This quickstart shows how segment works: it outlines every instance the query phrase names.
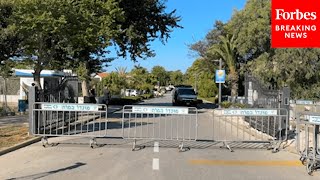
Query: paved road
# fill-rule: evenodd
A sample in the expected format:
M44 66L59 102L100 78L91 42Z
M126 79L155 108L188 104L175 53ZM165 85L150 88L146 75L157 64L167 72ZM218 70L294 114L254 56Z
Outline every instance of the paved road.
M186 147L191 149L184 152L179 152L177 148L180 142L173 141L138 141L138 146L143 147L141 150L131 151L132 145L132 140L112 139L97 139L99 146L91 150L88 145L89 139L72 137L70 138L50 138L48 142L52 143L52 147L43 148L40 142L0 157L0 179L115 179L128 179L132 180L151 179L188 179L192 180L199 179L244 179L248 180L265 179L297 179L299 180L318 179L320 176L316 173L314 177L309 177L306 173L305 168L297 161L299 156L283 151L274 154L253 144L249 144L241 145L242 149L235 147L235 152L231 152L226 149L219 148L220 144L206 141L185 143ZM198 119L199 123L199 137L205 138L211 133L211 127L204 123L213 118L212 109L202 109ZM153 105L170 105L170 95L163 97L145 101L144 104ZM112 118L116 119L121 117L121 111L114 114ZM121 134L121 129L114 129L115 132ZM155 126L158 127L168 127L166 126ZM160 121L154 121L155 124Z
M18 115L16 116L8 116L0 117L0 127L5 126L11 125L15 125L28 124L28 120L29 116L27 115ZM113 112L118 110L122 107L120 106L109 106L108 111L109 113L113 113Z

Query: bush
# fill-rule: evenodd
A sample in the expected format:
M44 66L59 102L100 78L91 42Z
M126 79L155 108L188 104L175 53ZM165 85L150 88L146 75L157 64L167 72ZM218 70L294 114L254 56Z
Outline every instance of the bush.
M227 101L223 101L221 104L221 107L224 108L230 108L232 104L232 103Z
M232 103L228 101L224 101L221 103L221 107L224 108L245 108L248 107L244 104L238 103Z

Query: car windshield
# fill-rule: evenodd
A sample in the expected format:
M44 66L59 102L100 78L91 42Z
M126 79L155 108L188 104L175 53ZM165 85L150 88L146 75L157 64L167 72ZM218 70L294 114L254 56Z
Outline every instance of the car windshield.
M179 94L186 95L195 95L195 93L193 89L179 89L178 92Z

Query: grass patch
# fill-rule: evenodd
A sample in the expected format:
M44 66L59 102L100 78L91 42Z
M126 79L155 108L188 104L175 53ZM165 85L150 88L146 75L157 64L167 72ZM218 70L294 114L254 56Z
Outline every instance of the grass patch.
M28 134L29 128L26 126L8 126L4 127L0 127L0 150L2 150L10 147L23 142L32 138L34 136L28 136Z
M216 98L214 97L202 98L204 97L200 97L197 99L200 99L208 101L212 103L215 103Z

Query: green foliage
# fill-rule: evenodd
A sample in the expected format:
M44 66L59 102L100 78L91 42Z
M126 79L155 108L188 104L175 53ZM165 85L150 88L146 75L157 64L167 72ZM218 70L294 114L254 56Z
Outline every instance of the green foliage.
M5 0L0 0L0 76L7 78L12 75L12 70L10 69L14 68L15 63L10 59L18 55L20 40L20 39L15 31L15 28L10 21L10 17L11 19L13 15L13 10L14 6L12 2L4 1Z
M129 52L130 58L135 61L137 57L142 58L151 57L155 55L152 49L150 49L150 42L156 39L160 39L164 43L169 38L173 28L182 28L178 23L181 19L180 17L175 15L176 10L166 12L165 0L141 0L137 1L129 0L122 0L119 2L119 6L122 10L124 16L124 20L120 21L116 21L116 25L120 25L121 30L117 32L118 34L114 40L120 49L119 54L121 56L126 57Z
M214 97L218 92L218 90L214 81L212 77L213 77L211 73L204 73L200 75L198 83L198 93L200 97L208 98L210 97Z
M96 91L98 96L102 96L103 94L103 90L105 86L107 86L109 90L111 95L120 95L121 91L121 89L125 89L127 85L126 80L126 78L122 76L119 76L119 74L114 72L112 72L106 77L102 79L102 81L97 84L97 86Z
M230 108L232 104L231 102L227 101L222 101L224 102L220 102L222 103L220 104L222 108Z
M134 88L140 90L150 91L149 92L153 89L153 84L152 86L153 80L150 74L147 70L147 69L140 66L136 66L130 73L131 77L129 85L129 87Z
M194 85L194 88L196 88L199 94L199 96L206 98L215 96L217 92L217 87L215 83L213 78L214 74L212 69L214 69L214 65L209 63L204 59L197 59L187 71L186 73L187 83L188 84Z
M184 78L184 77L183 73L179 70L175 71L169 73L170 79L170 83L174 85L176 85L183 84Z
M12 32L9 37L7 34L3 40L9 41L5 47L10 50L10 53L2 53L3 48L2 45L0 55L5 55L8 60L8 55L20 48L21 52L19 52L22 58L28 58L33 60L34 75L36 82L40 82L40 74L43 69L60 69L67 68L76 69L81 66L81 78L87 81L90 74L101 71L102 66L114 59L106 56L109 52L105 50L110 46L117 47L118 56L126 57L129 53L131 60L136 61L136 58L145 58L155 55L150 47L150 42L158 38L165 43L173 28L181 28L177 23L181 20L175 14L175 10L166 13L165 1L159 0L143 0L139 1L123 0L99 0L95 1L89 0L18 0L11 3L1 0L1 10L0 14L1 24L1 42L4 34L3 28L8 32ZM15 37L19 37L20 42L16 43ZM8 22L13 23L8 26ZM20 45L16 49L16 44Z
M167 83L170 79L168 72L166 71L164 67L160 66L154 66L151 71L152 76L160 83L160 86L164 86L168 84Z
M320 49L272 49L270 40L271 32L271 17L270 12L271 2L262 0L249 0L244 9L235 13L229 23L228 21L228 28L237 38L237 49L242 57L242 61L247 62L247 64L242 71L249 71L267 85L274 83L277 89L288 85L291 89L291 94L293 98L320 98L318 81L319 77L320 61Z
M222 57L227 66L228 82L233 90L237 89L238 75L243 76L245 72L250 72L267 86L272 85L279 89L285 86L290 86L292 98L301 99L316 99L320 98L319 88L320 84L318 81L320 74L320 50L308 48L300 49L271 49L271 1L261 0L248 0L243 10L235 11L230 21L226 22L225 24L218 21L215 23L214 27L207 35L205 39L193 44L190 48L196 52L204 59L210 60ZM195 84L191 77L190 84ZM231 95L236 95L234 90ZM190 78L190 72L188 77Z
M225 36L219 36L220 42L211 46L208 50L208 53L220 55L218 56L225 62L228 76L228 80L231 85L231 96L235 98L238 94L238 84L239 78L238 71L236 67L237 59L238 59L237 54L237 50L235 37L228 34Z

